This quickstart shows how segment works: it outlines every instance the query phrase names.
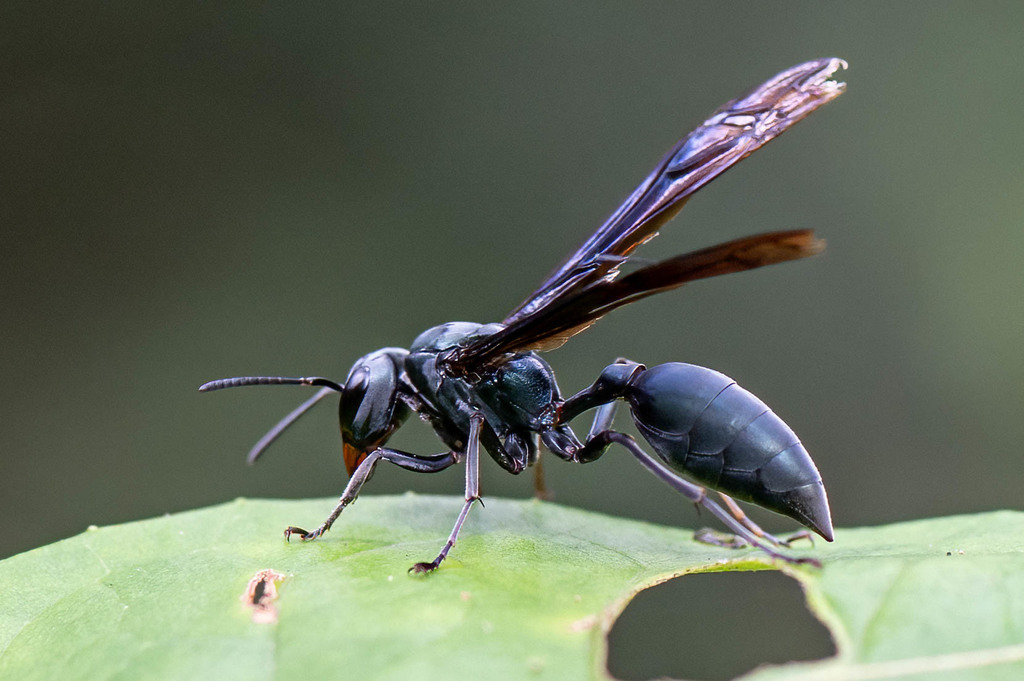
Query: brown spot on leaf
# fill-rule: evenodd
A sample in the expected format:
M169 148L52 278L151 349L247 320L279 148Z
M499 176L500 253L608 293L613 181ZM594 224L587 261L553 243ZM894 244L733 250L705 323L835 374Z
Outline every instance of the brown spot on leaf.
M270 569L265 569L257 572L249 582L246 591L241 597L242 602L252 610L252 618L255 623L275 623L277 619L277 609L273 602L278 598L276 583L285 579L285 575Z

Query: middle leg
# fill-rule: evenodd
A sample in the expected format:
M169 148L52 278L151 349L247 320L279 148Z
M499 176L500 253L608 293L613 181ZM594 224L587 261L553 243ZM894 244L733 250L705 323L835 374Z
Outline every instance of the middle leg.
M461 528L473 503L480 500L479 487L479 454L480 434L485 418L478 412L471 417L466 449L466 480L464 505L451 532L448 540L436 558L430 562L419 562L410 567L408 572L421 573L429 573L436 569L447 556L456 541Z

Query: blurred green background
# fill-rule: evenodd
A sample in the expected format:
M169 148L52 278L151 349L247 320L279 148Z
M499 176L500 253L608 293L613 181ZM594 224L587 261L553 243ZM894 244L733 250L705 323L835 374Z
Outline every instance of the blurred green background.
M422 329L448 320L498 321L620 203L668 148L723 102L795 63L830 55L849 60L847 93L708 187L640 255L659 258L760 231L813 227L829 242L823 257L692 285L619 311L548 357L566 393L581 389L620 354L650 364L678 359L719 369L761 397L795 428L822 470L838 527L1020 506L1024 394L1024 125L1024 5L1008 3L791 4L689 3L236 4L15 2L0 10L2 305L0 381L0 557L26 550L85 529L249 496L306 497L338 495L345 482L334 410L323 406L294 428L254 469L243 464L250 443L310 392L268 387L199 396L195 388L208 379L245 374L324 375L341 380L356 357L384 345L407 345ZM571 466L549 458L548 477L561 503L669 524L699 526L691 507L622 454L611 453L593 466ZM425 477L382 467L367 492L462 493L461 472ZM526 497L531 481L483 466L484 494ZM411 422L392 442L425 453L441 449L425 425ZM792 525L759 515L774 530Z

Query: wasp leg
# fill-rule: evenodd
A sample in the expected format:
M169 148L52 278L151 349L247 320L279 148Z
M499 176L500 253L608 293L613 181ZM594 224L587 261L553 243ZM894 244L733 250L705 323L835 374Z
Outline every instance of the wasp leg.
M610 430L618 406L618 402L612 401L600 406L597 410L589 432L586 438L588 442L596 438L603 432Z
M588 439L583 451L590 456L595 455L585 450L604 451L612 442L622 445L646 468L667 484L681 493L692 502L707 509L734 533L750 545L759 549L771 557L792 564L808 564L820 566L820 562L811 558L796 558L780 553L769 542L758 537L749 529L715 501L709 498L705 489L685 479L668 469L653 456L644 451L631 436L611 430L605 430Z
M345 508L356 499L362 486L371 476L378 463L382 460L387 461L407 470L426 473L442 471L459 461L454 452L428 456L412 454L392 449L378 448L366 456L353 473L345 489L333 511L319 527L311 532L298 527L290 526L284 532L285 538L290 540L291 534L296 534L304 541L314 540L329 530Z
M452 530L448 540L436 558L431 562L419 562L410 567L408 572L421 573L429 573L436 569L446 557L456 541L460 530L473 503L480 500L479 487L479 452L480 434L484 419L482 415L478 413L472 416L470 422L470 430L467 438L466 457L465 502Z
M780 540L782 546L789 548L793 542L800 540L807 540L813 547L814 543L814 534L808 530L801 530L792 533Z
M702 528L694 532L694 541L724 548L737 549L749 548L750 544L742 538L734 534L717 531L711 528ZM764 539L777 546L785 548L792 548L792 543L798 540L809 540L813 546L813 536L808 530L802 530L793 533L783 538L775 537L765 532Z
M726 507L733 516L756 536L765 540L776 546L783 546L788 547L786 540L780 539L762 529L757 523L750 519L738 504L729 496L719 491L719 495ZM716 540L710 538L710 536L704 536L711 544ZM734 538L741 546L746 543L737 538ZM705 535L707 534L699 531L700 534Z
M747 516L740 506L731 497L719 491L720 497L731 514L756 536L765 540L776 546L791 548L791 542L806 539L813 545L813 537L810 531L806 530L795 532L784 538L777 537L765 531L755 522ZM749 545L745 541L734 535L724 535L708 528L704 528L695 532L695 539L704 543L731 548L743 548Z
M750 544L742 538L734 534L717 531L711 528L702 528L695 531L693 537L695 541L706 544L723 548L738 549L749 548Z
M610 428L617 409L617 402L609 402L598 407L591 427L583 446L575 450L569 450L568 455L560 454L568 460L577 463L589 463L601 457L611 442L604 438L605 434L614 432Z
M537 458L533 464L533 477L534 497L540 500L546 501L550 501L554 499L554 491L547 486L544 473L543 459L538 447L538 453Z

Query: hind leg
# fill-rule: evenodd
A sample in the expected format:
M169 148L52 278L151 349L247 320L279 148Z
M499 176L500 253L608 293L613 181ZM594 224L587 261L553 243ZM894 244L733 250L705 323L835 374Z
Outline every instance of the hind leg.
M612 443L617 443L624 447L647 469L695 504L706 509L747 545L758 549L773 558L792 564L809 564L821 567L820 562L813 558L795 557L788 556L775 549L780 545L758 536L741 521L707 495L707 490L685 479L666 467L655 457L645 451L631 436L611 430L605 430L592 435L578 455L581 461L593 460Z
M765 531L744 512L737 502L727 495L719 491L719 495L728 511L742 524L756 536L778 547L791 548L792 542L805 539L813 543L813 534L807 530L795 532L783 538L777 537ZM750 545L737 535L724 533L708 528L701 528L694 533L695 540L712 545L728 548L745 548Z

